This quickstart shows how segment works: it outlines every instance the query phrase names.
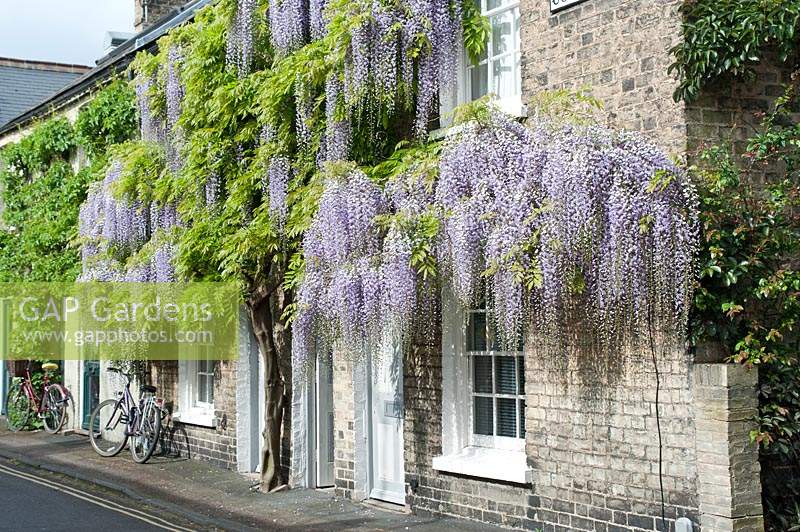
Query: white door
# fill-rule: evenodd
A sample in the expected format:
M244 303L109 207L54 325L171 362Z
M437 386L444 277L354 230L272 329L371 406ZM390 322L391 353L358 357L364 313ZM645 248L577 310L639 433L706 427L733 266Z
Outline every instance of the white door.
M321 353L317 356L316 387L315 393L316 401L316 410L315 414L316 420L316 468L317 488L334 486L334 422L333 399L333 378L332 355Z
M402 353L399 346L392 346L381 350L380 355L373 360L370 367L371 379L370 393L371 421L371 456L370 465L371 487L370 498L405 505L405 482L403 448L403 414L404 410L402 390L403 377L402 364Z

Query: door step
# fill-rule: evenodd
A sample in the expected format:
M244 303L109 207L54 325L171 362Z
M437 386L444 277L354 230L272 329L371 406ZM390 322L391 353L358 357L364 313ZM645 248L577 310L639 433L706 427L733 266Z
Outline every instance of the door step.
M408 506L375 499L367 499L361 502L366 506L403 515L411 515L411 510Z

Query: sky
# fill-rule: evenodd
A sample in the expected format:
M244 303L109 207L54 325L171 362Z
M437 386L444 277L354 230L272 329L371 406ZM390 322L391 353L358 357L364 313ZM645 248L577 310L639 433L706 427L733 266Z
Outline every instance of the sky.
M104 40L106 31L133 32L134 16L134 0L0 0L0 57L5 57L78 64L93 66L96 60L104 55Z

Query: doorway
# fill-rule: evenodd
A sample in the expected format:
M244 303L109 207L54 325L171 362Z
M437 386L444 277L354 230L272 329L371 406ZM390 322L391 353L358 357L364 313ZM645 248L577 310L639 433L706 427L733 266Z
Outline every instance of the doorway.
M314 439L316 471L316 487L320 488L334 486L334 419L333 396L333 360L332 353L317 355L315 387L315 435Z
M100 389L100 365L99 361L92 361L86 360L83 365L82 390L82 423L81 425L84 430L89 430L89 421L92 413L99 403Z
M370 423L369 439L370 443L368 451L370 455L369 465L370 497L376 499L405 506L405 486L403 428L404 407L403 396L403 361L402 350L399 345L390 345L381 349L377 357L371 358L368 362L368 399Z

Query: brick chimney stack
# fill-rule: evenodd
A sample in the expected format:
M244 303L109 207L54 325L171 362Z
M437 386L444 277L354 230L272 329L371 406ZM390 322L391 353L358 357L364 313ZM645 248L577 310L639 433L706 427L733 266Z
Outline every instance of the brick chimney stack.
M135 30L137 33L146 29L173 11L188 3L188 0L134 0L135 6Z

